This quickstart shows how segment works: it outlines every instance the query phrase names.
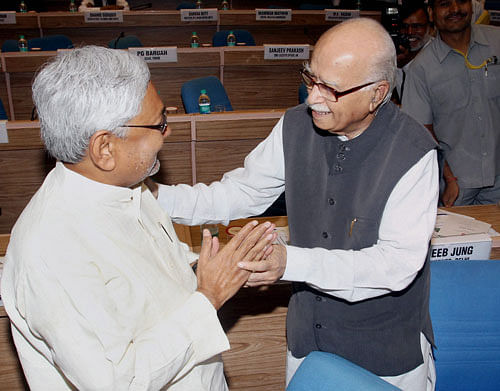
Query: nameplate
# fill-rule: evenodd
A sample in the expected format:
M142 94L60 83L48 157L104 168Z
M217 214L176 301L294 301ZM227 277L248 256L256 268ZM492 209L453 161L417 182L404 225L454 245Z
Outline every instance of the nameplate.
M500 11L498 10L488 10L488 11L490 15L490 22L500 22Z
M6 120L2 120L1 122L0 120L0 143L7 143L9 142L8 137L7 129L6 125L7 121Z
M180 11L181 21L185 22L196 21L218 21L218 9L181 9Z
M326 9L325 12L325 21L342 21L353 18L359 18L360 16L360 11L358 10L352 10L332 9Z
M16 24L16 15L15 11L0 11L0 24Z
M135 47L127 49L129 52L143 59L146 63L152 63L177 62L177 47Z
M85 23L123 23L123 11L119 10L114 11L84 11L84 19Z
M255 9L256 15L256 21L292 21L292 9Z
M309 59L309 45L264 45L264 60L296 60L301 59L305 60Z
M470 234L472 235L452 236L444 238L432 238L430 250L430 261L449 260L487 260L490 256L492 244L492 238L487 234Z

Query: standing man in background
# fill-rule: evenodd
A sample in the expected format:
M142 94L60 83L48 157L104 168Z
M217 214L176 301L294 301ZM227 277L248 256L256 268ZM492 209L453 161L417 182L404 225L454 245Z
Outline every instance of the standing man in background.
M403 3L400 11L401 23L401 34L407 37L409 46L408 47L400 46L397 57L398 72L396 78L396 88L398 95L398 101L401 102L404 90L404 83L406 76L406 72L409 65L420 51L429 43L432 38L430 25L427 10L427 4L422 0L410 0Z
M293 281L293 291L287 314L287 382L309 352L319 350L336 353L375 373L404 390L433 390L435 377L431 348L433 338L429 310L429 263L426 257L430 238L435 224L438 192L438 176L435 143L427 130L389 101L396 73L396 52L391 37L379 23L371 19L359 18L340 23L324 33L315 46L311 61L302 71L302 78L308 89L307 103L289 109L276 125L269 136L246 157L244 166L225 174L220 182L194 185L160 186L158 196L160 203L176 221L191 225L220 221L261 214L285 189L291 245L275 245L272 254L259 263L240 262L241 267L252 272L247 285L254 286L270 284L279 279Z
M430 18L437 30L437 37L415 59L408 70L402 104L403 110L425 125L432 133L439 143L444 155L442 201L445 206L494 203L500 200L500 64L500 28L493 26L471 24L472 14L472 0L435 0L430 3Z

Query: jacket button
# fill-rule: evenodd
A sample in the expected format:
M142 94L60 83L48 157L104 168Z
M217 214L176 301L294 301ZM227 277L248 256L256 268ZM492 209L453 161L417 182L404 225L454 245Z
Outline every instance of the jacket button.
M315 328L320 329L322 328L322 325L318 323L319 324L315 324Z
M328 233L327 232L323 232L322 235L322 237L326 239L327 237L328 239Z
M329 198L328 201L328 202L330 205L334 205L335 204L335 200L333 198Z
M322 300L323 299L319 296L316 296L316 301L321 302Z
M345 160L345 154L343 153L338 153L337 155L337 159L340 160Z
M342 172L343 168L339 165L335 165L334 170L336 172Z

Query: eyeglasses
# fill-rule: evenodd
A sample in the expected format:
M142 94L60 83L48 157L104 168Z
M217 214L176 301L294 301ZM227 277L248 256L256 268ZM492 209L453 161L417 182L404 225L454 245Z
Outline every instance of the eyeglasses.
M308 90L312 90L314 86L317 86L320 94L323 98L329 101L337 102L340 97L353 93L359 90L372 84L376 83L376 81L367 83L341 92L326 84L315 80L315 76L305 69L302 69L300 72L303 80Z
M162 135L164 135L166 131L168 125L166 111L162 111L162 121L160 124L156 125L125 125L122 127L146 128L156 130L160 131Z
M419 23L413 23L409 24L403 23L401 25L401 29L406 31L410 30L410 27L412 30L416 30L425 29L427 26L427 24Z

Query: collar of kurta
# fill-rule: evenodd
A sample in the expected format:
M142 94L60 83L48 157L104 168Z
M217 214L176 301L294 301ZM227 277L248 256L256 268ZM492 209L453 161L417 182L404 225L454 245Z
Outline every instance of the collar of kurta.
M65 186L61 186L70 198L94 205L97 203L114 207L121 207L126 209L138 217L140 217L140 211L142 192L148 189L142 183L137 185L133 188L129 188L105 184L90 179L65 167L62 162L57 162L54 171L57 181L61 181Z

